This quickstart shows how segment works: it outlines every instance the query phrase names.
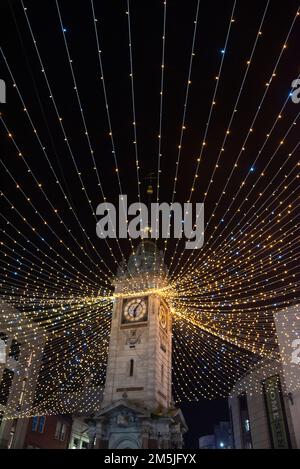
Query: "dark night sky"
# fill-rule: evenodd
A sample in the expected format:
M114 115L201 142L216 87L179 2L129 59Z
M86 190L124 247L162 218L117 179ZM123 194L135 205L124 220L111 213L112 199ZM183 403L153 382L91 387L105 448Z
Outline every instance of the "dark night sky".
M80 220L109 264L110 256L104 243L96 238L94 221L61 131L19 0L8 3L2 0L0 9L1 21L0 39L2 49L53 166L67 194L80 215ZM131 89L126 4L124 0L104 1L94 0L107 92L120 175L124 193L128 194L129 202L137 201L137 188L133 139ZM139 153L142 198L146 203L146 175L157 170L163 12L163 2L159 0L144 1L131 0L132 44L138 148ZM201 0L186 122L176 199L180 202L187 200L204 133L221 57L233 4L233 0ZM59 4L87 126L105 195L113 203L119 193L112 154L100 75L90 2L61 0ZM56 8L54 0L24 0L49 81L79 169L82 174L93 208L102 202L79 110ZM162 142L161 200L171 200L193 34L197 1L169 0L167 13ZM299 4L293 0L271 0L257 48L247 77L222 164L206 202L206 218L212 213L246 135L273 69ZM200 166L199 181L194 199L202 201L214 168L266 4L266 0L238 1L231 34L225 56L223 71L207 141L207 148ZM85 242L57 187L14 88L3 58L0 53L0 77L7 82L7 104L0 106L1 111L22 152L55 205L79 242ZM291 34L289 45L279 65L276 77L255 125L255 136L249 140L238 170L230 181L227 191L230 199L248 173L269 130L289 93L292 81L300 74L299 62L300 24L298 20ZM0 122L0 145L1 159L50 224L74 249L74 244L47 205ZM197 404L184 404L188 423L194 431L188 442L195 445L195 436L211 432L214 423L227 417L226 401L202 401ZM276 128L250 178L252 183L277 147L278 143L299 111L298 107L289 102L282 121ZM1 165L1 188L33 225L40 224L38 219ZM270 180L299 140L299 131L296 125L289 136L288 142L270 165L266 178L257 185L256 193ZM216 212L216 220L220 220L229 202L225 197ZM2 197L0 201L0 212L9 217L10 209ZM45 227L41 227L43 234L51 244L55 240ZM127 255L131 246L125 241L122 248ZM30 229L23 226L24 235L31 236ZM85 248L93 258L91 247L85 244ZM254 204L251 199L246 206Z
M82 223L94 235L94 222L83 191L74 190L80 183L57 119L33 45L20 4L17 0L11 9L2 7L1 15L6 19L1 28L1 45L41 139L48 151L50 160L74 206L79 210ZM83 109L104 192L109 201L114 201L119 193L107 123L92 20L90 2L75 2L61 1L60 7ZM217 2L201 1L190 92L176 199L180 201L187 200L206 124L219 66L233 4L232 0ZM133 138L126 1L116 0L112 2L95 2L96 15L99 20L99 38L122 188L132 202L137 200ZM146 175L157 170L161 46L163 10L161 1L141 2L133 0L131 9L132 41L138 148L139 153L142 200L146 201ZM39 2L29 1L25 3L45 68L78 168L81 172L94 208L103 200L99 191L75 93L54 0ZM161 200L171 200L182 117L197 1L168 3L166 34L165 75L162 140ZM211 190L206 200L206 217L208 218L220 194L253 118L298 6L296 1L271 2L266 17L263 36L259 41L246 81L225 153L226 160L215 178L215 190ZM200 178L193 200L202 201L220 149L266 4L264 1L244 2L239 1L236 8L235 23L231 32L217 98L217 106L212 118L205 155L200 165ZM299 21L293 29L289 46L280 63L276 79L255 125L256 137L250 139L238 170L227 189L229 194L234 192L250 169L267 130L271 125L289 92L292 81L299 73ZM24 114L5 65L1 59L0 76L8 82L8 105L2 107L7 125L46 191L50 191L66 222L71 225L77 238L82 242L82 236L75 226L59 191L52 191L54 180L29 123ZM43 201L9 139L1 138L3 160L18 181L22 179L23 187L59 233L63 233L54 216L44 209ZM252 179L274 151L279 140L298 110L291 102L286 111L286 121L277 126ZM22 196L17 197L13 183L6 177L5 188L11 200L22 204L27 215ZM297 142L298 131L296 127L289 139L289 148L293 148ZM279 152L270 173L285 159L285 152ZM217 219L223 214L228 204L227 199L222 201L217 212ZM28 217L35 223L32 213L28 211ZM129 248L129 243L124 242L124 252Z

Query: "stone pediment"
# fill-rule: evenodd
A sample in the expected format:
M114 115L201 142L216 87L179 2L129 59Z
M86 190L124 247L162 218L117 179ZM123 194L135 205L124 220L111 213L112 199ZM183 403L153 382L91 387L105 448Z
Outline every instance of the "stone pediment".
M130 402L125 397L107 406L97 413L96 418L100 418L109 419L116 418L118 423L122 426L126 426L134 421L139 420L148 419L152 419L152 414L149 410L142 408L134 403ZM181 409L177 408L173 408L165 413L160 414L159 417L160 420L172 420L174 425L179 425L182 429L185 433L188 429L186 422Z
M145 409L143 409L135 404L129 402L125 399L121 399L109 405L104 408L98 413L97 412L97 417L103 417L107 416L107 417L120 414L120 413L125 412L135 415L137 417L147 417L149 416L149 412Z

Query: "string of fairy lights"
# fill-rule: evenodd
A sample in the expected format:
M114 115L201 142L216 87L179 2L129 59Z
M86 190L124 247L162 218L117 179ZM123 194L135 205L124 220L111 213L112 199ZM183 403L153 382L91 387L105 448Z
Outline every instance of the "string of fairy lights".
M215 75L203 133L199 138L200 149L194 162L196 170L190 175L187 202L201 195L205 204L215 192L215 201L205 226L206 236L203 250L184 251L181 239L173 245L169 240L156 240L152 265L145 267L148 261L144 238L141 243L142 260L138 259L137 243L128 239L133 256L128 260L127 250L118 239L113 243L108 239L104 240L108 255L98 247L96 235L90 233L81 218L79 210L54 163L53 154L59 155L53 136L54 150L46 147L41 129L27 100L21 78L16 75L8 52L0 48L2 58L18 100L17 112L25 119L41 156L49 171L49 181L45 185L33 158L3 110L0 115L2 130L15 157L13 162L2 157L0 169L12 189L0 191L2 233L0 266L1 312L0 329L26 347L26 356L20 365L17 380L26 382L26 391L22 402L18 395L10 401L5 418L76 412L89 414L100 410L109 346L111 316L117 299L147 295L157 295L167 303L172 317L173 389L175 401L182 401L226 397L238 379L264 357L279 360L274 314L299 301L300 228L299 223L299 144L297 136L299 113L289 118L287 111L291 95L286 96L272 122L263 122L260 137L257 131L267 98L279 76L281 64L299 21L299 6L292 16L283 42L265 82L254 113L241 134L239 146L228 173L224 171L222 186L219 176L226 164L229 145L237 133L237 121L241 114L240 108L249 75L256 63L257 50L264 45L272 2L266 1L245 61L242 76L220 139L220 145L213 156L211 172L204 182L201 170L209 157L214 119L218 109L227 57L235 27L239 20L238 1L234 0L227 19L223 46ZM103 202L108 200L104 182L107 177L115 180L120 195L126 194L125 179L120 168L120 158L105 66L101 6L90 0L90 22L101 88L103 94L107 129L103 130L110 143L113 171L108 175L102 170L95 145L96 140L88 120L76 67L78 58L74 55L59 0L54 3L58 22L50 27L57 28L70 74L69 78L81 124L80 132L85 141L88 165L83 170L58 98L57 89L32 21L32 10L21 0L23 18L56 121L65 149L72 163L82 203L96 223L97 218L91 195L90 179L95 181ZM154 167L156 183L155 200L160 203L162 182L170 180L171 203L175 202L182 178L185 145L188 138L189 118L195 61L200 50L199 31L204 17L200 14L201 0L196 0L190 27L192 31L177 149L172 170L173 178L163 172L163 131L167 112L165 99L168 68L167 44L169 5L162 0L161 56L158 61L159 86L157 150ZM128 33L128 65L131 99L128 119L131 124L135 173L132 178L137 188L138 203L142 203L141 156L142 143L138 135L140 107L137 101L134 50L135 46L133 4L127 0L124 16ZM122 292L113 292L117 273L122 282ZM257 136L257 149L250 155L250 141ZM26 172L26 182L16 174L16 167ZM242 168L247 156L251 166Z
M22 5L26 19L38 58L41 66L41 70L44 76L50 95L50 99L51 99L64 136L64 141L65 141L75 167L77 175L80 181L81 187L88 201L90 208L95 219L96 220L95 210L92 205L80 171L79 170L78 166L68 139L57 105L54 98L53 94L39 50L27 12L27 10L22 0ZM62 20L58 4L56 3L59 18L60 26L63 36L69 64L70 66L74 88L76 95L84 128L84 133L86 137L93 164L93 169L96 173L98 184L101 190L102 195L104 202L106 199L103 190L94 156L94 151L92 147L82 107L81 101L73 68L73 60L71 59L65 35L65 28L63 27ZM115 161L115 171L117 175L120 190L122 191L116 154L114 144L112 153ZM101 78L102 79L104 95L105 95L107 112L109 117L109 115L103 72ZM114 258L117 265L118 263L111 247L106 240L106 242L111 254ZM112 145L113 143L112 136L111 125L110 130ZM96 38L98 44L97 28L96 30ZM102 72L102 64L100 61L101 70ZM117 244L119 248L119 243L117 240ZM96 22L95 17L93 22Z
M178 178L179 168L181 157L183 142L184 134L186 130L186 120L188 108L189 96L191 84L192 71L195 54L195 47L198 24L199 14L200 0L197 3L195 17L194 22L194 26L192 44L190 57L189 64L188 76L186 86L185 96L180 134L178 148L176 164L171 203L172 205L174 202ZM165 239L164 244L164 255L163 259L165 259L168 243L168 239ZM158 169L157 185L159 182L159 167ZM159 197L157 197L157 202L159 202ZM162 69L164 69L164 65L162 65ZM234 6L235 9L235 3ZM156 194L159 195L159 193ZM169 227L170 230L170 224Z
M251 53L250 60L246 60L246 70L233 109L224 137L211 178L209 180L208 186L204 193L204 204L205 202L210 188L213 184L215 174L217 169L220 169L220 159L225 150L225 145L227 140L231 134L231 129L233 120L238 112L237 108L243 89L249 69L253 62L253 58L256 48L258 39L263 36L262 27L266 16L267 10L269 6L269 2L267 2ZM293 19L287 35L270 77L266 84L266 88L248 132L245 140L238 155L236 162L234 163L232 171L221 193L221 196L215 207L218 206L222 196L226 194L226 188L228 183L232 176L234 171L238 166L239 159L246 150L245 146L250 136L253 132L253 127L260 112L264 101L274 79L281 59L284 52L287 48L287 43L299 14L299 6ZM207 136L211 115L210 114L202 144L200 155L197 159L197 163L193 181L189 197L189 201L191 200L195 189L196 180L199 178L199 168L203 158L203 152L207 145ZM207 227L214 217L216 209L216 207L207 223ZM260 150L253 164L254 165L259 157L265 145L265 143ZM176 250L172 256L172 263L176 255L176 253L179 242L177 242ZM216 105L216 87L213 99L213 104ZM232 205L231 203L226 211L224 217L228 213ZM219 74L216 78L217 84L219 84L220 78ZM251 166L248 174L252 172L254 166ZM266 141L270 136L270 132L267 132ZM281 112L277 115L280 120L282 116ZM183 257L183 252L180 253L179 259ZM223 50L225 56L226 50L226 46ZM194 252L192 253L189 257L193 256ZM219 223L222 223L223 217ZM233 17L230 22L234 21ZM179 261L176 265L180 265ZM245 180L241 183L244 184ZM286 105L288 99L285 102Z
M278 225L279 219L274 217L274 220L270 220L267 225L264 218L261 218L262 214L261 211L264 207L264 212L268 212L266 216L275 215L277 209L276 206L276 201L274 198L274 191L268 199L270 203L266 206L266 201L255 211L255 215L252 215L252 218L248 216L247 221L243 227L239 226L239 233L236 233L235 236L230 235L231 241L237 242L240 249L241 240L242 236L250 238L252 243L259 240L262 232L266 233L266 226L269 230L272 225L274 226ZM297 182L299 175L298 171L299 167L299 163L296 162L295 166L292 169L285 177L282 183L283 187L282 192L277 195L281 195L286 194L288 189L293 188L292 183L296 184L296 188L284 199L280 201L279 206L281 210L281 205L286 204L288 219L291 219L290 215L293 211L297 219L297 213L295 205L291 205L290 203L293 195L297 193ZM219 258L219 251L225 251L218 248L214 250L214 259ZM296 171L296 177L295 175L289 185L288 177L292 174L295 169ZM246 231L245 227L252 226L254 222L256 227L251 229L253 230ZM281 226L277 233L281 235L281 233L283 228ZM243 215L243 219L249 214L250 210ZM293 155L294 151L288 155L290 159ZM281 212L277 216L283 220ZM281 183L275 190L278 191L281 185ZM298 148L299 144L297 144L296 149ZM257 246L262 247L259 243ZM271 215L267 215L269 211ZM260 235L256 234L260 231ZM265 187L264 192L267 191ZM231 219L227 222L230 223ZM261 230L258 230L259 226ZM272 207L272 210L269 208ZM294 236L293 230L292 233Z
M278 225L279 219L280 217L282 222L285 217L281 213L277 214L277 218L274 220L269 220L267 224L264 218L261 218L262 214L260 213L261 207L260 208L255 215L255 219L250 224L251 227L254 221L257 225L251 230L247 231L240 230L240 232L233 237L231 235L232 241L237 242L239 254L248 246L242 236L250 238L252 245L256 240L258 243L256 246L260 251L268 249L266 245L263 249L258 239L262 237L262 233L266 234L272 227ZM297 205L290 205L291 198L297 191L297 186L285 199L281 200L281 206L283 202L287 203L287 212L285 216L288 218L287 226L289 223L291 213L295 214L297 220ZM274 216L276 211L270 209L268 206L263 208L269 217L268 212ZM214 252L214 259L215 261L220 259L219 250L215 249ZM282 194L287 192L288 186L285 178ZM282 233L283 227L281 226L278 230L278 234L282 237ZM298 174L293 178L293 182L297 184ZM294 237L294 228L292 228L291 233ZM294 169L298 170L299 166L298 163ZM228 259L225 258L227 266L228 268ZM207 262L209 262L211 258L207 257ZM279 238L278 242L282 243L282 239L280 239ZM274 206L274 201L270 203ZM286 232L283 236L287 236ZM240 245L244 243L244 247ZM222 248L221 252L225 252Z
M237 1L234 1L231 13L227 30L226 35L224 46L222 50L220 63L218 72L216 76L215 85L209 111L208 119L206 123L204 135L202 140L200 153L197 159L197 165L193 181L190 192L194 192L194 187L196 179L198 179L198 171L200 163L202 158L203 152L206 146L206 142L210 124L214 108L216 105L216 98L219 87L222 72L225 58L225 53L227 49L231 31L232 27L235 22L234 16L235 14ZM176 171L174 181L174 185L173 189L172 200L174 200L176 190L178 175L176 174L178 170L179 161L177 158L176 167ZM176 251L179 245L177 242L176 248L174 253L171 257L170 266L171 267L176 256ZM182 149L182 142L180 145L180 153ZM191 85L191 80L188 80L188 84Z

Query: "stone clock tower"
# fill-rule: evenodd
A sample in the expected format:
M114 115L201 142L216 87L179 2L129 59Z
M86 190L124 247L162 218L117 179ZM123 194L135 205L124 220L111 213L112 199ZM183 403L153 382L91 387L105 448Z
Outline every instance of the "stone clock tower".
M113 309L107 372L102 407L95 421L94 433L96 438L96 448L129 448L133 449L146 448L182 448L182 435L187 429L182 412L172 404L172 319L168 304L155 290L166 286L166 270L163 264L162 254L157 250L154 243L145 240L131 256L126 270L120 268L115 283L115 291L116 297Z

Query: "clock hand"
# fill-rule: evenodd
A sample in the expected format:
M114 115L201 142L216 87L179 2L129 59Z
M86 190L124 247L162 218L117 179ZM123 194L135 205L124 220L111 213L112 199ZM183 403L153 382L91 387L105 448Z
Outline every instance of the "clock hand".
M136 311L138 307L139 307L143 300L142 299L134 309L133 316L134 317L136 317Z

